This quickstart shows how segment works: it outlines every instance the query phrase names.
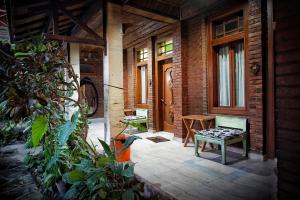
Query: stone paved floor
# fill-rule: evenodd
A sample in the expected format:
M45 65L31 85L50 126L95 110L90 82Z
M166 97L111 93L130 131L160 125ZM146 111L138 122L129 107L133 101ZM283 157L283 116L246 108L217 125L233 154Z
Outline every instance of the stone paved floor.
M143 133L139 134L143 139L135 141L131 147L132 161L136 163L135 169L135 173L141 177L154 185L177 199L187 200L208 199L220 199L233 200L238 199L243 200L275 199L276 178L274 175L274 168L275 164L272 160L264 162L256 160L242 160L239 154L228 152L228 160L231 164L225 166L220 163L221 155L214 152L205 152L200 155L208 159L195 157L193 145L187 147L183 147L182 143L174 140L172 134L163 132L157 133ZM90 129L89 135L93 141L97 137L103 137L103 125L97 124L93 124L94 128ZM156 143L144 138L157 135L170 139L171 141ZM98 133L93 133L93 130Z
M26 151L23 143L17 143L0 148L0 199L11 200L11 199L22 200L38 200L42 199L42 195L39 191L33 179L31 173L27 169L23 161Z

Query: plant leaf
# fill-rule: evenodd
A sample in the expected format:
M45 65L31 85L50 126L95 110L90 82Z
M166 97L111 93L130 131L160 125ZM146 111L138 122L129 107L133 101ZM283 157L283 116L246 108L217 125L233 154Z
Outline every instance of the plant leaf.
M72 121L73 126L76 126L77 123L79 118L79 112L77 111L72 115L71 119L71 123Z
M90 160L86 159L82 159L80 163L79 164L75 164L73 165L77 167L75 168L82 171L86 171L85 172L89 169L93 167L93 162Z
M110 156L114 156L110 148L107 144L105 144L107 143L102 140L98 138L98 139L102 146L104 150L107 155L107 156L112 157Z
M40 142L40 141L48 129L48 118L45 116L37 116L34 120L32 124L32 143L34 147L37 147Z
M122 175L129 178L134 176L134 165L130 165L120 173L122 174Z
M97 193L101 199L105 199L107 195L107 192L105 190L101 189L97 192Z
M122 149L116 153L118 154L125 150L129 147L130 147L130 146L135 140L140 139L141 139L141 137L133 135L131 136L130 136L126 139L124 144L123 145Z
M17 59L21 59L27 57L28 57L33 54L30 52L17 52L16 51L15 56Z
M61 145L65 145L69 138L69 137L71 134L76 128L78 120L79 112L75 112L72 116L71 121L66 121L63 125L59 127L59 134L58 132L59 144Z
M58 128L59 132L58 134L59 144L61 145L65 145L68 140L71 133L73 132L72 125L71 121L66 121L65 123Z
M132 189L127 189L122 195L122 200L134 200L134 193Z
M64 181L70 184L74 184L72 183L79 181L84 181L86 178L86 176L84 172L80 170L74 170L70 172L64 174L63 177Z
M115 159L112 157L102 157L98 159L97 162L99 165L99 166L103 166L114 161Z
M65 199L75 199L76 198L78 194L76 193L78 193L78 189L77 189L76 185L72 185L70 189L67 191L63 197Z
M4 100L4 101L0 103L0 114L3 113L4 113L4 112L7 108L7 106L8 100Z

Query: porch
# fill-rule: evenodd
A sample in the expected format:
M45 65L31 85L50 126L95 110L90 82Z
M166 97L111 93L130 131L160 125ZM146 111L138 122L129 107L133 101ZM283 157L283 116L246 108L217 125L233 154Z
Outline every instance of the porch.
M142 178L142 180L151 184L157 189L166 193L176 199L182 199L186 200L193 199L222 199L226 196L226 199L275 199L276 192L276 177L274 174L275 162L271 160L263 162L259 160L252 159L242 160L239 153L234 152L234 149L229 149L228 156L229 165L222 165L220 162L221 157L220 152L211 152L209 146L205 152L201 152L202 158L194 156L194 145L190 143L187 147L183 147L182 142L175 139L174 134L166 132L160 132L152 133L148 132L138 134L142 139L135 141L131 147L131 159L135 164L135 174ZM102 119L93 119L88 137L94 144L98 144L97 137L104 138L104 123ZM160 136L170 140L170 141L155 143L146 138Z

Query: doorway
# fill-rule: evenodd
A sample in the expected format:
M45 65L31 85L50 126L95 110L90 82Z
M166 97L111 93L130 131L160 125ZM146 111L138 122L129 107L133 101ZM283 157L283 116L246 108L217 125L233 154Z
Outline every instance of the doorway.
M174 102L173 87L174 79L173 64L171 59L167 60L164 60L159 62L158 66L159 68L158 83L158 94L157 98L158 106L158 111L159 115L158 120L158 130L160 130L168 132L173 132L174 130Z

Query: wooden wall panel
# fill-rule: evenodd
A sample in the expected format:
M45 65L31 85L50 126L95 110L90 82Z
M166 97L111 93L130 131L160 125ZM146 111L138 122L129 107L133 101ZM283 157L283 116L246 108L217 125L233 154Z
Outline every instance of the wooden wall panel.
M274 0L274 20L276 23L276 28L274 34L274 44L275 81L275 97L276 141L276 150L278 161L278 199L299 199L300 197L299 189L300 183L300 150L299 146L300 140L300 125L299 121L300 117L300 19L300 2L297 0L281 1L283 0Z

